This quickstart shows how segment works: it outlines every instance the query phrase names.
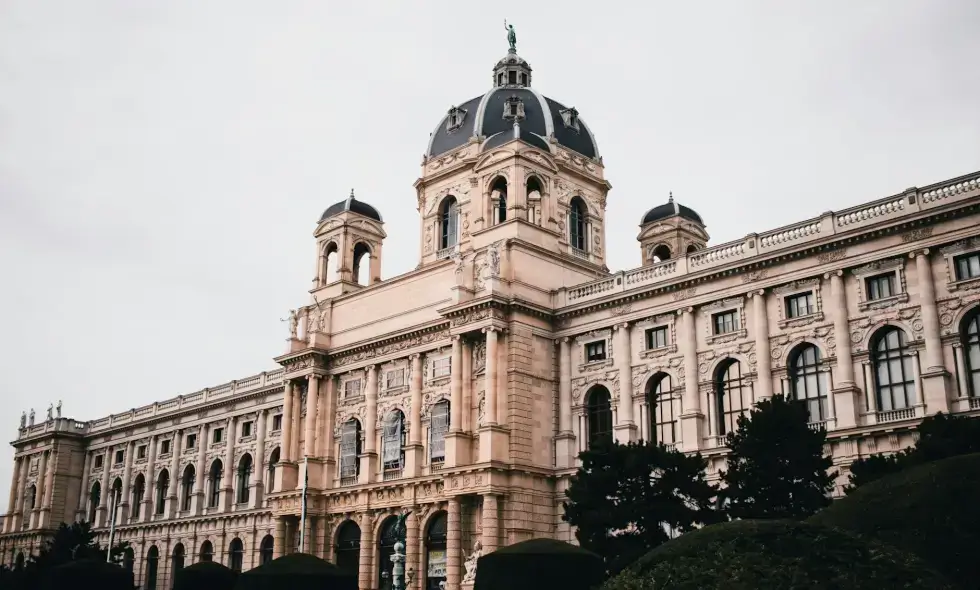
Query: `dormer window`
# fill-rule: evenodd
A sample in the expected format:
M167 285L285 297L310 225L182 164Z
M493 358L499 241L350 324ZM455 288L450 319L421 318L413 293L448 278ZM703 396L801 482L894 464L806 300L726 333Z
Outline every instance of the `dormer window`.
M505 104L504 113L504 118L510 120L520 120L525 118L524 102L517 96L515 95L508 98Z
M454 106L449 109L448 114L446 128L449 133L453 132L461 127L465 118L467 111Z
M565 127L579 131L580 129L578 117L579 113L573 106L572 108L564 109L559 112L561 116Z

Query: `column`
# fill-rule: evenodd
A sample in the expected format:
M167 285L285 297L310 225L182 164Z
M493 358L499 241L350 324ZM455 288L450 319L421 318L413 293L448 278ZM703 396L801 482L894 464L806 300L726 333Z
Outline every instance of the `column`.
M377 365L369 365L366 371L366 414L364 424L364 442L361 464L360 483L366 483L374 481L377 470L377 404L378 388Z
M770 350L768 313L765 290L761 289L753 294L754 335L757 361L757 399L752 401L756 402L770 398L772 394L772 376Z
M130 504L131 494L131 490L132 470L135 452L135 441L131 440L128 444L126 449L125 466L123 478L122 497L120 500L121 511L118 517L118 524L127 524L129 521L129 517L131 510Z
M630 324L627 322L614 326L617 340L616 348L613 352L615 363L619 373L620 397L617 412L618 420L614 428L616 438L622 445L636 440L636 427L633 420L633 401L632 370L631 329Z
M308 382L306 404L304 451L304 456L309 457L316 457L316 425L317 407L319 399L319 376L312 374L308 376Z
M237 467L234 463L234 451L235 443L237 438L235 430L236 426L236 417L230 417L227 421L225 435L225 457L223 463L223 472L221 497L220 501L222 510L228 512L234 504L234 489L233 485L235 472Z
M16 510L20 514L20 518L15 521L13 529L16 530L21 527L25 522L29 522L29 516L24 508L24 497L29 467L29 456L21 456L20 473L18 483ZM89 492L85 489L87 486L87 475L83 481L83 490L82 497L87 498ZM84 511L84 502L82 510Z
M940 332L940 328L930 254L928 248L909 255L915 257L919 288L919 300L923 327L925 350L925 367L921 374L923 397L927 414L934 414L940 412L949 413L950 372L945 369Z
M485 462L495 460L506 460L507 431L499 425L499 349L499 330L491 325L484 329L486 336L484 423L484 427L480 429L479 462Z
M865 409L858 396L860 392L855 383L854 369L851 346L846 289L842 270L826 274L831 284L831 306L834 324L834 337L836 344L836 365L837 373L836 386L832 394L835 398L835 427L840 428L851 428L857 425L858 417Z
M286 529L284 517L279 516L274 518L275 520L273 555L274 560L285 555L284 551L286 540Z
M53 445L51 450L42 455L42 466L40 472L43 478L43 484L38 492L38 499L39 512L37 524L38 528L46 527L49 523L50 509L53 492L52 488L55 457L55 451Z
M473 391L473 345L471 341L465 339L462 341L461 370L462 379L461 388L461 400L462 398L460 430L467 433L471 433L475 431L472 423Z
M498 548L499 542L499 509L498 496L495 494L485 494L482 496L483 502L481 520L482 518L482 535L481 540L484 554L492 552Z
M284 384L283 412L281 438L280 462L286 463L293 460L290 453L292 446L292 429L291 425L292 419L292 400L294 391L294 387L292 381L286 380Z
M292 415L293 419L291 425L291 447L290 454L292 462L299 462L301 450L299 445L302 428L302 422L301 418L302 408L302 386L298 384L294 386L294 392L292 400Z
M141 511L143 522L149 522L152 518L155 506L153 501L154 497L156 480L156 469L155 465L157 456L158 446L157 436L151 436L148 443L149 449L149 456L145 480L143 507Z
M176 430L174 434L172 446L172 453L170 469L170 477L165 506L166 514L168 518L174 518L178 509L178 497L179 483L181 479L180 466L180 457L182 450L182 430Z
M86 452L83 462L83 468L78 505L77 509L76 520L81 521L85 520L87 516L86 512L88 499L90 494L89 481L91 466L95 456L90 452ZM21 507L18 504L18 509Z
M563 469L573 467L577 453L575 432L573 432L571 370L572 363L570 338L564 337L559 340L558 362L559 366L559 400L558 431L555 438L556 450L556 467Z
M360 523L361 535L360 544L361 550L359 556L358 587L362 590L373 588L372 580L373 582L374 572L372 566L372 560L375 549L373 541L373 520L370 514L366 512L361 515Z
M497 411L498 407L497 368L499 355L498 342L498 330L491 325L484 329L486 336L485 385L485 408L484 412L485 424L496 425L498 421Z
M418 536L419 526L419 520L417 514L418 506L414 505L410 507L412 512L405 522L406 531L405 542L405 551L406 555L405 570L406 574L413 570L415 574L415 578L411 584L406 587L410 590L417 586L418 581L421 576L420 571L419 553L420 545Z
M250 502L249 507L253 509L262 507L262 503L264 487L264 477L266 472L265 457L265 440L268 417L264 409L258 412L256 418L256 425L257 429L256 438L256 449L253 464L253 469L254 475L249 497Z
M322 436L323 440L320 446L320 454L325 458L323 478L323 486L328 488L333 486L336 473L336 460L334 452L335 425L337 398L337 380L335 376L329 375L324 378L325 393L321 398L321 403L325 408Z
M448 502L447 528L446 575L446 590L458 590L461 582L461 556L462 552L461 543L461 505L458 497L451 497Z
M405 477L414 477L418 475L422 463L423 451L421 440L422 435L421 418L422 394L422 360L420 354L413 354L410 358L410 375L409 388L411 403L409 414L409 444L406 452Z
M460 335L452 336L451 370L450 383L450 431L458 431L461 426L461 421L462 401L461 397L462 391L462 343Z
M3 532L6 533L12 532L12 529L16 504L20 465L22 459L15 457L14 466L12 473L7 512L7 516L4 521Z
M204 487L207 480L208 472L207 474L206 454L208 443L208 430L206 424L201 424L199 428L198 436L197 440L198 448L196 463L196 474L194 486L194 497L192 501L192 511L194 515L200 515L205 505L205 496Z
M104 449L103 462L103 470L100 482L100 497L96 521L92 526L108 526L107 514L107 502L110 496L109 483L109 477L110 469L113 458L113 447L109 446Z
M316 417L314 429L314 437L315 441L313 451L313 456L320 458L324 457L324 422L326 411L326 389L327 385L326 382L331 378L328 376L321 376L318 380L317 387Z
M683 355L685 383L681 417L682 444L684 451L695 451L699 449L702 443L702 433L704 417L701 412L699 388L699 373L698 369L696 320L693 306L678 311L681 321L681 325L678 331L678 343Z

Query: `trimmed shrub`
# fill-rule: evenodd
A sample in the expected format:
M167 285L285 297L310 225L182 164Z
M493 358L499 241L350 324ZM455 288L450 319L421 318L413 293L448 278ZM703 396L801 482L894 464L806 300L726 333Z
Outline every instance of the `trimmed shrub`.
M235 590L272 590L316 588L320 590L357 590L357 578L345 572L336 566L315 556L303 553L295 553L280 557L266 564L245 572L238 576L235 586Z
M42 587L46 590L62 590L66 588L97 588L101 590L132 590L134 586L134 575L118 565L108 563L102 560L88 559L82 559L59 565L44 573Z
M202 561L178 570L175 575L174 590L232 590L235 586L237 575L233 570L219 563L211 561Z
M735 521L711 526L686 534L651 551L624 572L608 581L603 590L784 590L796 589L853 590L908 589L953 590L953 586L917 558L888 547L880 546L844 532L803 522L780 520Z
M898 473L884 477L861 487L811 518L809 522L843 529L915 554L935 569L943 572L948 579L964 588L976 588L980 577L980 561L973 558L974 549L980 539L980 505L976 502L980 485L980 453L953 457L909 468Z
M500 549L482 556L478 559L474 590L539 590L543 588L559 588L563 590L589 590L600 585L604 578L604 566L601 557L577 546L565 542L549 539L530 539Z

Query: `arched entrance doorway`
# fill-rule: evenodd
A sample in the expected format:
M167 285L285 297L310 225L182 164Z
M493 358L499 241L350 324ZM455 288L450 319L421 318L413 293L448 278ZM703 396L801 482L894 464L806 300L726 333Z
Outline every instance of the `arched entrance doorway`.
M393 564L391 558L394 553L394 546L397 539L397 533L396 529L397 521L397 517L393 516L389 516L382 524L378 540L378 553L379 557L378 566L378 588L381 590L390 590L392 587Z
M446 564L447 516L445 512L440 512L433 517L427 528L425 540L427 555L426 561L427 565L425 583L425 590L439 590L439 583L446 581Z
M337 538L335 546L335 555L336 565L343 571L356 577L359 571L360 541L361 532L359 526L353 520L346 520L341 524L337 534Z

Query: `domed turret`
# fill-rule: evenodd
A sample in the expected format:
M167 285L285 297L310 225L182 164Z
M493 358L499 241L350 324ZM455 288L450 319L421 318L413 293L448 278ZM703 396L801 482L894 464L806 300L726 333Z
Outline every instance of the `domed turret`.
M353 189L352 188L349 197L328 207L320 217L319 222L322 222L329 218L340 214L344 212L349 212L358 214L380 222L382 221L380 213L372 206L355 198Z
M647 211L641 220L638 240L641 244L643 264L654 264L678 257L705 247L709 238L703 221L700 215L692 209L676 202L671 192L668 201Z

